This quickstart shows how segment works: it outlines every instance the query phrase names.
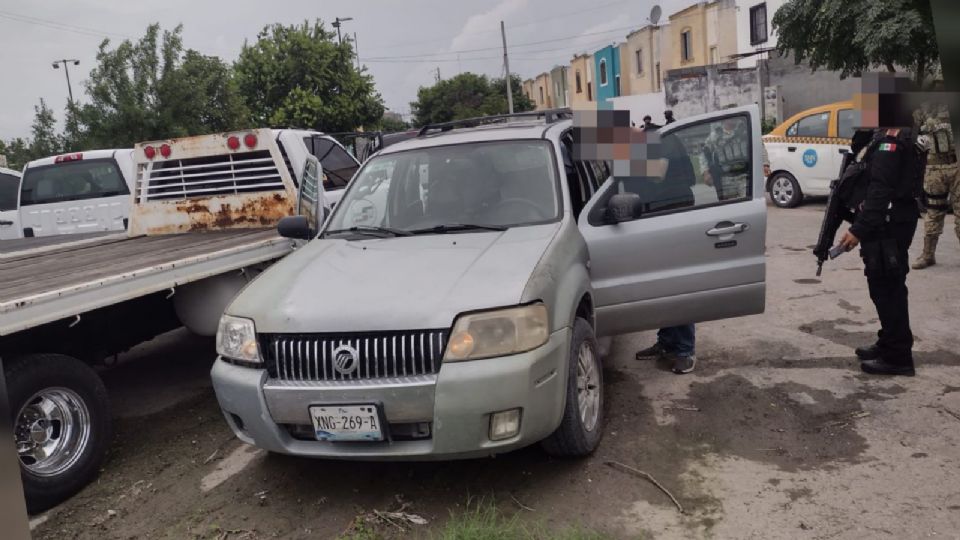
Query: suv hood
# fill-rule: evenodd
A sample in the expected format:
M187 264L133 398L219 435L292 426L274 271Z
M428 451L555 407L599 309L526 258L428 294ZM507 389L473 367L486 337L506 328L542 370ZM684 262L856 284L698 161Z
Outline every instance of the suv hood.
M258 333L313 333L450 328L458 313L518 304L531 274L560 227L559 223L544 225L518 227L502 231L442 234L347 241L335 239L314 240L276 264L251 283L227 309L227 313L254 319Z

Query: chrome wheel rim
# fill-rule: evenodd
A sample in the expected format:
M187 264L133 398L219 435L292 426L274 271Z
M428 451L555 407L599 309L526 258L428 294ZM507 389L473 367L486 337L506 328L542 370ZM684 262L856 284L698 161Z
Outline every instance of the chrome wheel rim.
M787 177L781 176L774 179L771 188L771 193L775 201L781 205L787 205L792 199L794 195L794 189L791 181Z
M21 465L32 474L39 476L56 476L74 465L88 445L91 432L90 413L85 403L74 391L64 388L48 388L35 393L18 412L14 429L15 440Z
M581 422L584 429L589 432L595 429L598 421L601 404L600 399L600 376L593 349L585 341L580 347L578 354L577 379L577 393Z

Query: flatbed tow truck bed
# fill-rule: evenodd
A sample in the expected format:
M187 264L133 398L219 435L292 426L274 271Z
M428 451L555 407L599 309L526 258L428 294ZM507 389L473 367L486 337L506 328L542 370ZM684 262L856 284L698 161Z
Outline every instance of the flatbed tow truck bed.
M281 237L272 229L241 229L156 236L119 237L115 235L10 252L0 255L0 337L42 324L79 315L88 311L255 264L280 258L293 250L291 241Z

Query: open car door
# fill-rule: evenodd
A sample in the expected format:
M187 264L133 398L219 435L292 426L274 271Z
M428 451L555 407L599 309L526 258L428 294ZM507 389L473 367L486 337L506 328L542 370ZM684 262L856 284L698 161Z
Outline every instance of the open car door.
M586 205L578 225L588 245L599 335L611 335L764 312L765 302L765 259L766 207L762 170L759 110L754 105L704 115L676 122L659 131L659 141L648 142L648 175L608 179Z

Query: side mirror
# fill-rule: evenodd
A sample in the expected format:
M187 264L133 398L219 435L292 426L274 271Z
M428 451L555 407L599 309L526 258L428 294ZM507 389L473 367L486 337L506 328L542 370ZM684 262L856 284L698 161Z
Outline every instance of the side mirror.
M286 238L308 240L313 236L314 231L311 229L309 221L306 216L299 215L297 216L288 216L281 218L278 224L278 231L281 236Z
M631 221L640 217L642 207L641 200L638 194L634 193L619 193L612 196L607 206L606 213L606 221L611 224Z

